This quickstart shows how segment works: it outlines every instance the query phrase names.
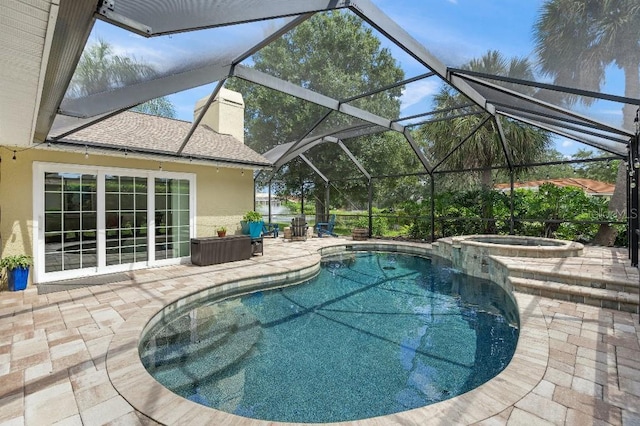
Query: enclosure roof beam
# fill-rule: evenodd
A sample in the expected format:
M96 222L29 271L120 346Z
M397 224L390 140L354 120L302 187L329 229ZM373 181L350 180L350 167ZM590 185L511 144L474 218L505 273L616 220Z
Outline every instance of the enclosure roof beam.
M528 102L537 106L548 109L567 116L574 118L583 122L587 125L587 123L602 130L630 137L634 135L624 129L606 125L600 122L593 120L586 116L575 113L547 102L542 101L529 96L477 78L469 76L464 77L480 85Z
M421 149L417 144L410 133L409 129L405 129L403 134L408 143L409 143L415 154L418 158L427 172L428 172L430 175L433 169L430 165L428 160Z
M571 121L563 120L559 120L556 118L539 115L527 111L519 110L519 112L515 113L509 108L501 109L503 108L497 108L498 113L503 115L510 114L516 117L521 117L529 120L533 123L537 122L556 127L557 128L564 128L581 134L593 136L618 143L626 147L628 141L617 136L607 133L599 133L595 131L586 129L578 123ZM579 127L571 125L576 123Z
M457 114L440 118L434 119L425 120L404 125L405 127L410 128L414 127L418 125L433 123L444 121L447 121L462 117L483 114L487 113L483 110L479 110L474 112L469 112Z
M150 37L202 29L219 27L273 19L348 7L351 0L239 0L215 2L208 0L171 1L169 6L164 5L167 1L159 2L155 0L119 0L115 1L101 1L102 5L97 12L97 17L105 21L146 37Z
M303 154L302 154L297 155L327 184L329 181L325 175L319 171L311 161Z
M439 109L427 112L398 118L391 121L397 122L433 115L453 111L459 109L475 106L476 105L471 103L462 104L457 106L446 108Z
M290 159L295 157L296 155L291 156L291 152L296 152L299 147L303 147L305 139L323 122L328 118L332 111L328 110L321 118L317 120L311 128L298 140L291 144L291 145L280 157L285 157ZM279 157L275 162L276 168L275 170L280 170L278 169L287 162L281 162ZM297 152L305 152L308 148Z
M340 147L351 160L355 165L368 180L370 180L371 176L352 153L344 144L341 140L337 139L337 143ZM330 138L325 138L328 139Z
M523 114L526 117L532 118L533 117L541 121L551 123L557 123L558 126L567 127L567 124L562 123L574 124L582 128L586 128L598 130L605 132L600 126L595 126L580 120L571 119L566 117L561 118L556 115L542 112L521 106L509 104L501 102L495 102L496 108L499 112L509 112L515 115ZM620 135L617 133L607 132L607 136L603 135L602 137L620 142L626 144L628 139L627 135Z
M235 76L262 86L285 93L300 99L331 109L376 125L401 132L403 131L403 126L393 123L389 119L381 117L356 107L342 103L340 101L291 83L261 72L257 70L238 65L234 68L233 75Z
M513 160L510 152L507 146L506 138L502 124L500 120L497 116L494 116L494 122L497 128L498 133L503 151L510 171L513 170Z
M271 43L272 42L280 38L285 34L293 29L311 17L314 13L307 13L293 18L248 50L235 58L232 62L233 66L240 63Z
M622 157L627 157L626 146L624 149L616 150L612 147L607 147L595 142L582 139L577 136L567 132L565 132L558 128L552 125L545 125L537 121L526 119L521 116L516 115L503 112L499 114L527 124L528 124L567 138L593 147Z
M86 97L64 100L61 105L59 113L74 117L87 118L110 112L129 108L151 99L159 97L212 83L227 77L231 71L231 65L213 64L194 69L139 83L105 92L94 94Z
M410 35L369 0L353 0L350 9L395 44L423 65L437 74L445 81L449 82L455 88L484 109L490 114L494 114L495 112L492 107L483 96L462 79L456 76L448 74L447 67L435 57L421 44Z
M408 84L430 77L436 74L432 72L429 72L407 79L394 83L388 85L365 93L340 100L341 103L346 103L373 95L379 93Z
M198 115L192 124L187 134L184 138L182 143L177 152L178 156L181 154L202 120L207 112L208 109L223 86L226 80L227 79L221 79L216 86L201 109Z
M490 74L462 69L454 68L448 68L450 72L459 75L465 75L478 77L520 85L539 88L559 92L567 93L580 96L606 100L626 104L640 105L640 99L637 99L591 91L552 84L543 83L527 80Z
M483 127L485 123L490 120L492 116L489 115L481 122L464 138L462 140L459 144L455 147L442 159L434 166L432 171L436 171L437 168L441 165L452 155L469 139L479 130Z
M95 20L96 0L59 1L57 19L54 25L50 24L53 28L50 47L46 45L42 47L43 55L47 53L46 69L44 73L40 101L34 131L34 140L37 142L45 140L49 133L59 107L63 99L94 24ZM4 2L2 7L6 7L7 2ZM49 34L47 29L47 39Z

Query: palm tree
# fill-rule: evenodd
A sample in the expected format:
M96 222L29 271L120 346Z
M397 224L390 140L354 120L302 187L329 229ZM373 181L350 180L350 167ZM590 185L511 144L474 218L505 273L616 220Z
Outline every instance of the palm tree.
M610 64L614 64L625 72L625 96L631 98L640 98L640 31L640 3L636 0L549 0L543 5L541 14L534 28L534 34L536 41L536 52L540 60L540 68L542 72L552 77L557 85L575 86L594 91L600 90L605 80L605 71ZM626 211L626 168L622 162L618 171L615 190L609 204L609 210L619 215ZM594 243L604 245L613 245L617 233L615 229L607 225L603 225L594 239ZM632 129L635 116L635 107L627 104L623 106L623 128ZM578 100L575 96L565 96L562 101L573 103ZM594 100L583 97L579 99L586 106Z
M145 79L153 77L156 73L152 66L138 61L134 58L116 55L111 45L100 38L97 42L87 47L81 56L67 92L68 97L82 97L126 86ZM164 96L133 107L132 110L172 118L176 115L173 104Z
M494 120L489 120L481 127L447 159L447 167L455 169L482 169L478 179L483 189L491 189L493 182L491 167L506 164L504 152ZM427 124L418 130L419 137L428 141L430 151L436 161L444 158L469 134L486 119L486 115L475 114ZM549 134L507 119L499 118L502 124L509 152L515 164L525 165L538 160L550 144ZM533 74L532 67L526 59L519 58L505 59L498 51L489 51L480 58L472 60L462 68L473 71L524 79L531 79ZM463 96L448 87L444 87L435 98L436 109L444 109L465 103ZM447 117L443 113L442 118ZM523 89L529 91L534 89Z
M506 164L504 150L494 120L486 121L471 137L452 153L464 138L473 132L487 117L476 114L436 122L425 125L418 130L419 139L428 141L428 149L436 161L442 160L448 155L446 162L449 169L482 169L479 173L479 181L483 190L488 191L493 187L493 176L491 167ZM524 165L517 169L524 173L527 164L532 163L540 159L550 144L550 136L546 133L527 125L499 117L504 131L507 148L515 165ZM519 58L506 59L498 51L489 51L480 58L472 60L462 68L473 71L524 79L533 79L533 68L527 59ZM445 86L435 98L436 109L444 109L465 103L464 96ZM492 205L488 198L483 210L483 215L488 218L492 217ZM524 88L525 93L531 95L532 88ZM492 232L490 222L486 232ZM523 88L517 87L521 93ZM442 114L443 119L447 115Z

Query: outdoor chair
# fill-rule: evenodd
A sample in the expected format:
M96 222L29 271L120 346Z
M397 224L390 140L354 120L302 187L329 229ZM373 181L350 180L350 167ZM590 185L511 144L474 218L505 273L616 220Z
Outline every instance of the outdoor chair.
M263 225L263 231L262 229L263 236L267 236L270 235L274 237L272 238L277 238L279 234L279 224L266 223L264 224Z
M322 237L326 234L335 237L337 236L333 231L335 224L336 218L336 214L330 214L328 222L320 222L315 225L316 230L318 237Z

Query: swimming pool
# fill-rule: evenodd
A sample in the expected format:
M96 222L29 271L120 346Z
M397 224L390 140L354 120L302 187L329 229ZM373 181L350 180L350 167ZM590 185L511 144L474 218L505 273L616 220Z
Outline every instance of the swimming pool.
M156 379L175 392L193 401L247 417L269 420L304 422L324 422L359 419L403 411L448 399L474 388L495 376L509 363L518 339L517 311L511 297L498 287L486 281L475 280L423 258L395 253L352 252L325 259L318 277L305 284L208 303L172 317L147 332L140 349L144 364Z

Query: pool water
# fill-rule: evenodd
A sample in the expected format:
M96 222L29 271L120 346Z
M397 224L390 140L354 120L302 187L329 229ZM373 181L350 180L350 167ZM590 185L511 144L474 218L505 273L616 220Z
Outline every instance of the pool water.
M296 422L329 422L355 420L394 413L435 403L464 393L489 380L506 367L514 353L519 333L517 311L511 297L495 284L463 275L424 258L394 253L350 252L334 258L324 258L319 276L306 283L201 305L150 331L143 340L141 354L144 365L158 381L181 396L223 411L257 419Z

